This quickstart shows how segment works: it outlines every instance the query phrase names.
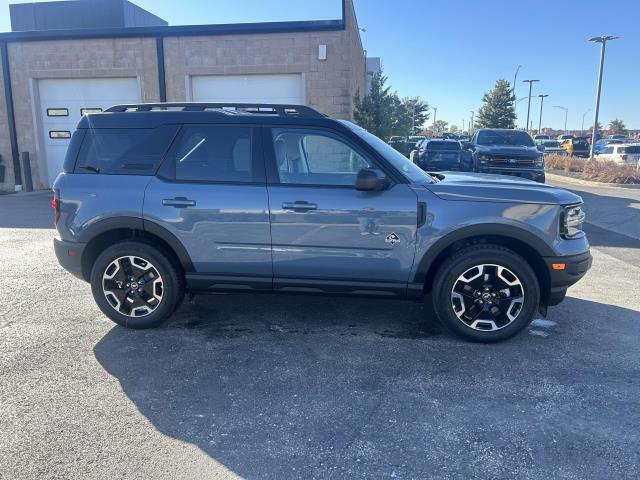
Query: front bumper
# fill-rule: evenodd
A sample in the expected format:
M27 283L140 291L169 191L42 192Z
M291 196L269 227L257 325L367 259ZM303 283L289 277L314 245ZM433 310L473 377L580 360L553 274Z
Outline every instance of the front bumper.
M589 251L577 255L554 257L543 257L549 274L550 283L549 294L546 304L550 306L556 305L563 300L568 287L574 284L582 278L592 266L592 257Z
M61 266L78 278L85 280L82 269L82 255L87 244L65 241L55 237L53 241L55 253Z

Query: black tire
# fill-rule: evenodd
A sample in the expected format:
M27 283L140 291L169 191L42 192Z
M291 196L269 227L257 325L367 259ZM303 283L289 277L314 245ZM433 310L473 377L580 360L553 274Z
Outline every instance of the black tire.
M116 323L128 328L139 329L156 327L169 318L180 303L184 295L184 284L182 272L170 254L157 246L140 241L124 241L108 248L99 255L93 265L90 280L94 300L104 314ZM139 287L137 282L127 283L126 274L124 280L118 276L128 273L124 270L129 270L133 276L143 278ZM113 289L105 290L108 281L104 276L112 273L106 271L109 266L118 275L111 282ZM127 297L131 299L131 304L140 306L134 308L128 307ZM134 257L135 261L125 260L117 260L125 257ZM123 268L112 266L114 261ZM129 286L135 284L136 291ZM150 309L149 313L142 313L146 309ZM126 305L119 308L115 305ZM124 299L119 297L126 294ZM145 298L151 298L148 302ZM156 299L159 294L160 300Z
M532 320L538 309L540 300L540 290L537 278L531 267L521 256L506 248L495 245L487 244L467 247L455 253L442 264L435 277L432 297L434 310L441 323L452 332L468 340L479 342L495 342L507 339L522 331ZM513 283L514 279L511 275L515 276L516 285L511 287L503 282L502 276ZM487 272L471 282L465 279L473 277L476 272ZM489 286L488 293L497 297L484 299L483 294ZM454 286L460 294L453 298ZM463 280L459 280L462 275L469 275ZM496 266L503 267L507 270L498 270ZM480 298L475 297L480 291ZM467 291L470 287L474 292ZM478 311L478 317L473 316Z

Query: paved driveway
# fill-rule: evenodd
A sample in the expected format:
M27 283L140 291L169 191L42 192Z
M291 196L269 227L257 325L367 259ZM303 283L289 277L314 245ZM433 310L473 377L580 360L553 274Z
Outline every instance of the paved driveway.
M194 303L185 302L172 322L152 331L129 331L108 322L93 303L88 286L62 271L52 253L49 195L0 196L0 413L0 475L1 479L58 478L269 478L401 478L634 479L640 477L640 240L599 229L594 247L594 268L581 283L570 289L568 299L513 340L495 345L469 344L447 334L419 304L396 301L248 295L197 297Z

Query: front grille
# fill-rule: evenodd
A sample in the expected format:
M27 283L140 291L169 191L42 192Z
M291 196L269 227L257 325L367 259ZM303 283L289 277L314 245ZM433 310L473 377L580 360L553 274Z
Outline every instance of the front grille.
M508 155L496 154L489 156L489 160L492 164L520 166L533 165L536 159L524 158L520 158Z

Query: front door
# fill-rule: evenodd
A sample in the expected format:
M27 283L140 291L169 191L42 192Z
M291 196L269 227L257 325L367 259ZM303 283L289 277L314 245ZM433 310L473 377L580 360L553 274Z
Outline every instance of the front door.
M145 223L153 222L167 229L184 245L198 274L206 274L211 281L211 285L234 284L240 288L261 283L263 288L271 289L272 270L270 229L264 165L259 136L254 133L259 130L249 126L192 125L183 127L168 153L157 177L152 180L145 193L144 212Z
M274 289L307 291L322 290L342 290L351 292L363 290L393 290L403 295L414 258L417 220L417 196L406 184L393 184L384 191L367 192L355 190L355 182L358 171L363 168L381 168L376 163L346 138L322 129L286 127L265 129L265 146L278 178L277 182L268 186L273 253Z

